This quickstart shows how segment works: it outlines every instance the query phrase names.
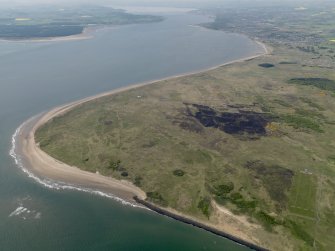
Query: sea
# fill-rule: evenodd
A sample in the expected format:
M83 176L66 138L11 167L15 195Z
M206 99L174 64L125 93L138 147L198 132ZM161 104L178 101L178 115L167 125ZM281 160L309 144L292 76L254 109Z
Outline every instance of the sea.
M242 35L206 29L197 25L212 21L211 17L193 12L168 10L157 13L165 17L164 22L110 27L93 31L93 39L50 42L18 42L0 41L0 250L56 250L67 250L160 251L215 250L240 251L249 249L226 239L189 225L184 224L146 209L139 208L97 191L82 191L66 185L61 186L55 181L49 181L47 185L42 180L34 179L34 175L27 173L24 165L18 165L19 156L15 153L15 133L22 123L32 117L59 105L118 88L142 82L154 80L209 68L235 60L255 55L263 52L262 46ZM152 9L150 15L158 10Z

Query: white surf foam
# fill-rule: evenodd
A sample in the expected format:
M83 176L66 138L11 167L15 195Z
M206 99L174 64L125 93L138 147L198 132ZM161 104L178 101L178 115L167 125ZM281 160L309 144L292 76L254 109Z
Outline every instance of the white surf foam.
M35 210L33 210L26 208L23 204L19 203L19 206L7 216L10 217L15 217L13 216L19 217L23 219L27 219L31 218L36 219L40 219L41 217L41 213ZM33 214L33 218L32 216Z
M12 212L10 214L8 217L17 216L23 213L28 210L28 209L21 206L20 206L17 208Z
M20 134L23 127L29 122L36 117L34 117L23 123L20 127L16 129L15 133L12 136L12 146L8 154L13 158L16 165L30 178L47 188L57 190L71 190L85 192L114 200L124 205L138 208L147 209L146 207L136 204L130 202L116 196L110 193L106 193L101 191L88 188L81 187L61 182L57 182L49 179L43 179L35 175L30 171L24 167L21 157L17 152L17 148L16 141L17 138Z

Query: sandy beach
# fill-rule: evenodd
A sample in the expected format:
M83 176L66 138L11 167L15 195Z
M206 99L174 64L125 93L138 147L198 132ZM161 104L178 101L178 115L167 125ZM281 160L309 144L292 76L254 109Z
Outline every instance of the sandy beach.
M79 105L102 97L153 84L166 80L173 79L200 73L219 68L231 64L250 60L268 54L272 51L261 43L262 47L264 48L264 52L256 55L233 61L209 68L194 72L190 72L166 78L138 84L122 88L117 89L79 100L68 104L53 108L52 110L37 116L25 122L19 129L15 142L15 152L21 158L25 168L38 177L68 184L75 186L96 190L113 195L127 201L134 202L133 197L136 196L141 200L145 200L146 196L145 192L128 181L122 181L109 177L102 176L98 173L93 173L81 170L76 167L68 165L57 160L43 152L35 140L35 133L37 129L50 120L55 117L63 114ZM245 226L239 220L238 223L234 228L229 222L225 222L222 226L207 224L212 227L219 229L235 236L239 238L250 242L257 243L255 239L241 231ZM234 220L234 216L230 215L225 211L225 216ZM178 214L174 209L169 210L171 213ZM202 224L206 224L204 221Z

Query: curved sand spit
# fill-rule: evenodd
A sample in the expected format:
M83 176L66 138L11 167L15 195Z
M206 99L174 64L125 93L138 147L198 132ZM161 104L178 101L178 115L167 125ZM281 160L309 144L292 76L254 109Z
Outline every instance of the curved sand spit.
M16 142L16 147L18 152L24 163L24 167L36 176L71 184L72 185L102 191L132 202L134 195L141 199L145 199L145 192L127 181L121 181L108 177L103 176L97 173L93 173L81 170L76 167L68 165L57 160L42 151L39 146L35 141L34 134L38 128L53 118L60 115L81 104L101 97L118 93L143 86L153 84L163 80L171 79L211 70L226 65L238 62L249 60L263 55L269 53L269 51L264 44L260 44L264 47L264 53L220 65L209 69L193 72L172 77L134 85L127 87L118 89L90 97L68 104L57 107L44 114L31 119L24 123L19 132Z

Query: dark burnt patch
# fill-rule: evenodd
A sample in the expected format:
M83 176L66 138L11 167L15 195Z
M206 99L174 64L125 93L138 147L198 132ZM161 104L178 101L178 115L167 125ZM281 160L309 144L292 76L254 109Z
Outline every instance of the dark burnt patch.
M251 111L247 111L239 110L236 112L220 112L211 107L203 105L195 104L185 104L187 107L187 112L188 116L196 119L202 126L206 127L217 128L229 134L236 135L265 136L266 134L266 126L272 119L270 115L265 113L260 113Z
M255 134L264 136L266 133L265 127L269 121L263 114L259 113L252 112L248 112L230 113L226 112L216 119L221 123L224 123L223 129L226 133L233 134L240 134L244 132L251 134Z

